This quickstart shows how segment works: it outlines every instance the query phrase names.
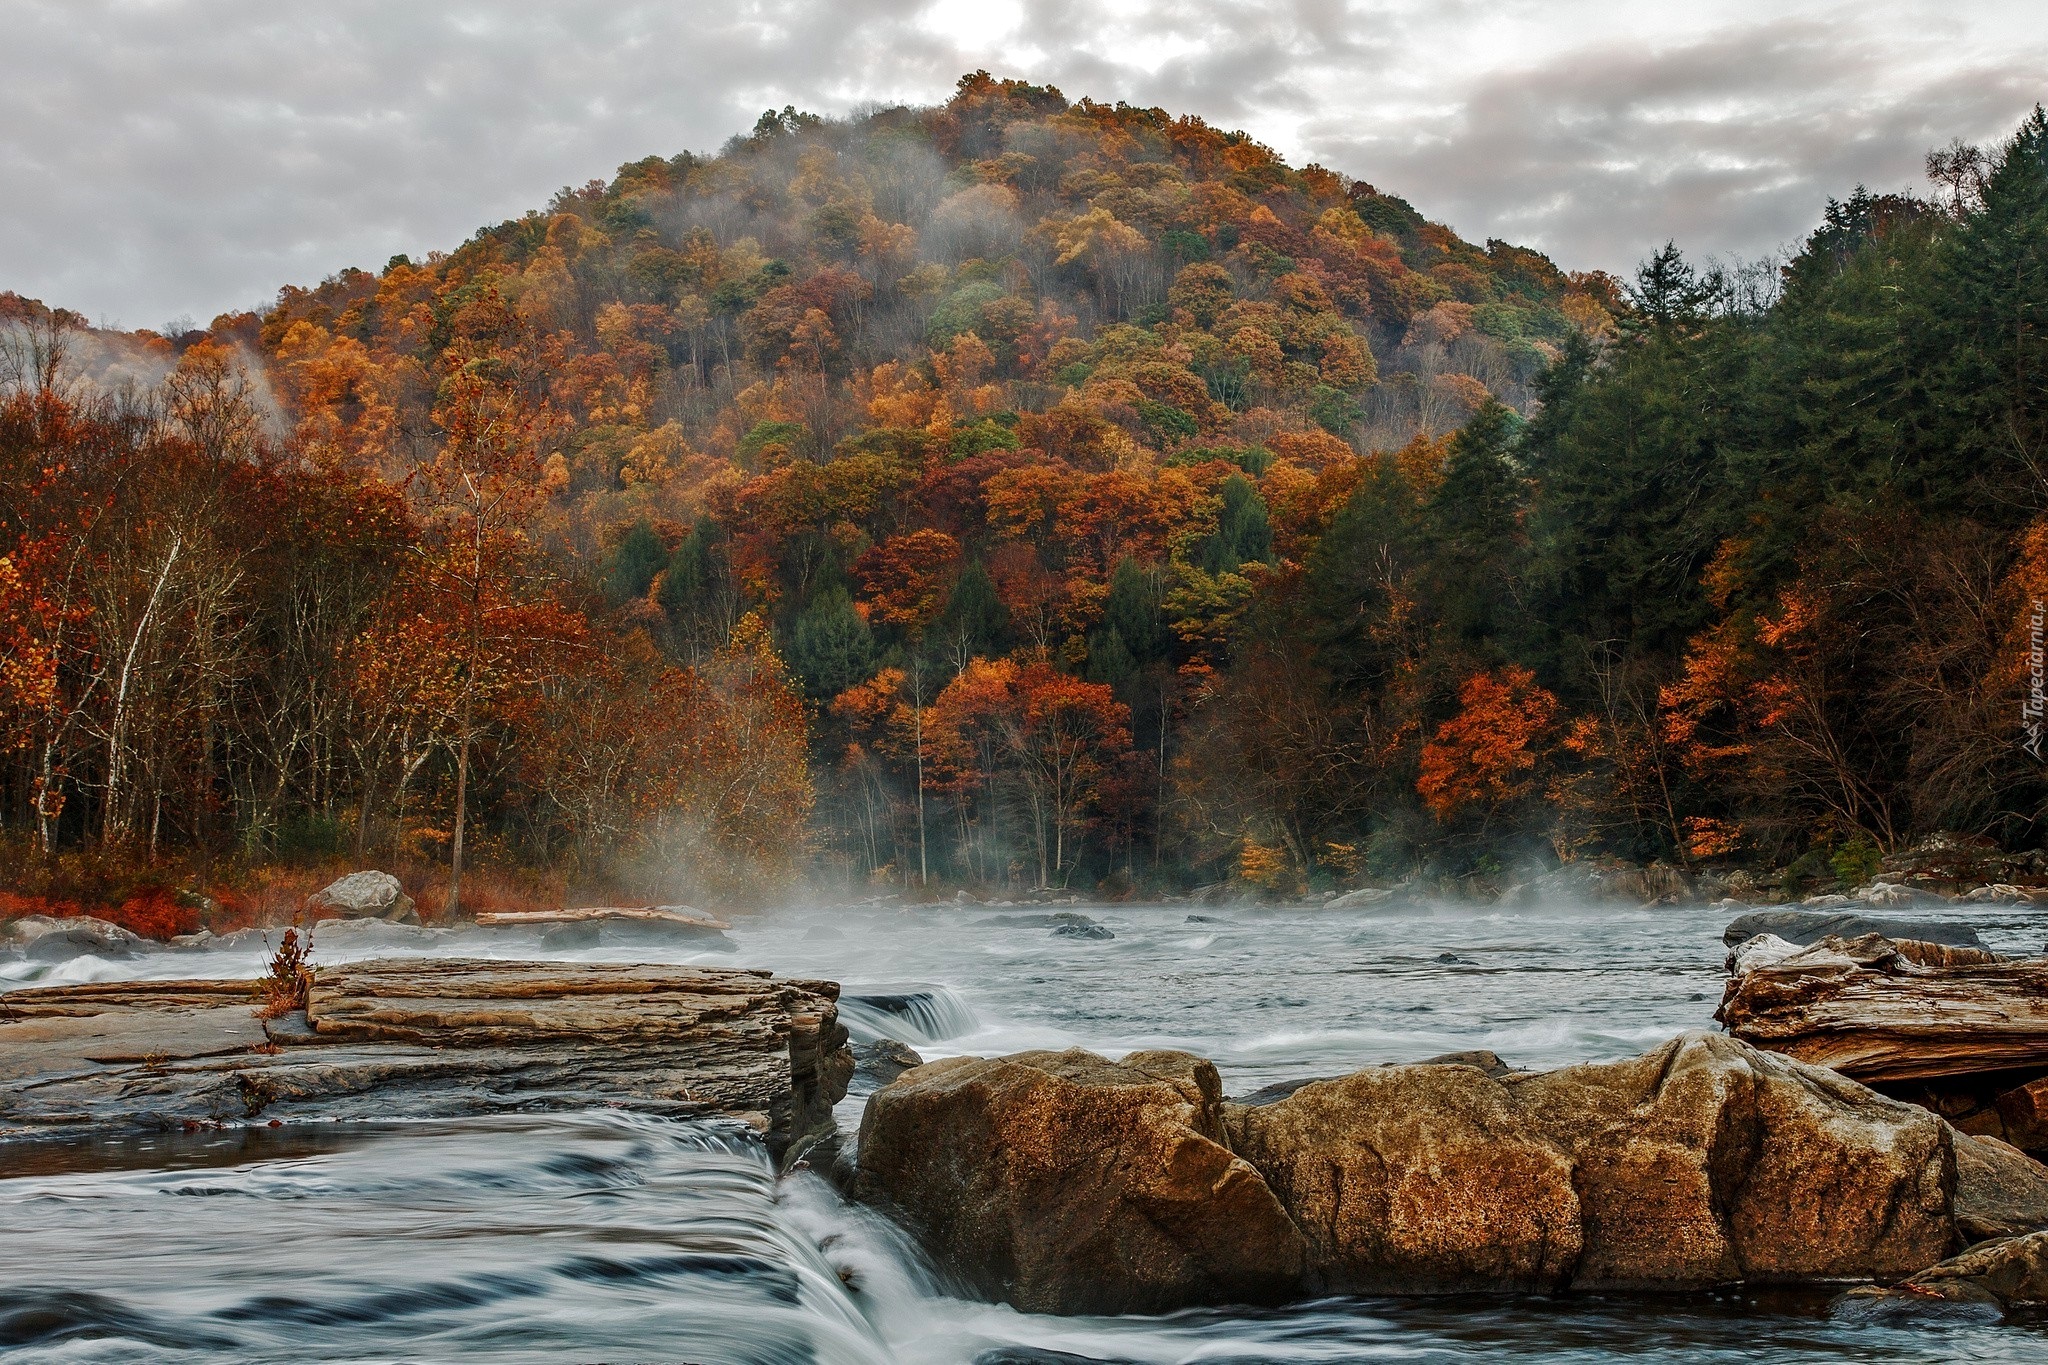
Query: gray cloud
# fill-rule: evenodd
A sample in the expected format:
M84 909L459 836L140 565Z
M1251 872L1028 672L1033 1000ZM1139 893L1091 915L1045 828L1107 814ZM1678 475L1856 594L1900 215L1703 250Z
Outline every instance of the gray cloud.
M462 3L338 0L316 8L241 0L0 0L10 74L0 92L0 285L136 326L254 305L283 285L442 246L643 154L713 149L771 105L841 113L867 101L940 101L961 72L982 66L1094 96L1196 113L1400 194L1467 235L1538 244L1567 266L1624 269L1668 236L1700 251L1751 255L1798 237L1830 193L1912 183L1923 151L1952 137L1997 138L2044 92L2048 39L2029 4L1809 3L1742 0L1705 17L1612 0L827 0L741 0L734 4Z

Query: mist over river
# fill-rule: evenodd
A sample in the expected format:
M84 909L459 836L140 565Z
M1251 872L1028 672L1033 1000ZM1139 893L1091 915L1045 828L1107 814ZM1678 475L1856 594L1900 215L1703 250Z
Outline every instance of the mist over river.
M1035 1317L954 1297L890 1227L805 1171L776 1182L761 1149L733 1129L606 1112L377 1125L289 1125L62 1147L0 1148L0 1346L22 1360L915 1362L1130 1361L2030 1361L2048 1358L2048 1328L1964 1315L1899 1323L1828 1318L1823 1295L1324 1300L1271 1311L1096 1319ZM740 921L732 954L657 949L544 951L537 936L505 931L428 935L390 928L321 933L315 962L419 954L735 964L843 982L845 1019L857 1039L895 1036L929 1058L1081 1045L1107 1054L1172 1046L1213 1058L1230 1092L1477 1047L1527 1069L1628 1056L1686 1029L1708 1027L1720 993L1724 912L1700 908L1341 910L1077 905L1115 938L1060 936L1041 907L858 908L794 912ZM0 990L66 981L257 975L261 945L239 949L0 966ZM2045 931L2026 907L1953 907L1997 951L2038 953ZM851 1131L864 1101L858 1083L838 1114Z

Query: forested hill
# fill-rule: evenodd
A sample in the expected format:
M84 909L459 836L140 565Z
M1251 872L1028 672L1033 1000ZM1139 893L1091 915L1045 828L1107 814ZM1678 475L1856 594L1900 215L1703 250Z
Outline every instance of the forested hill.
M1919 830L1958 825L2028 842L2042 791L2022 726L2029 611L2048 580L2041 466L2048 149L2038 114L1992 156L1948 152L1930 198L1851 195L1782 270L1704 273L1667 251L1628 289L1497 241L1477 248L1390 195L1189 119L972 75L947 105L831 121L785 109L711 157L648 158L428 260L348 272L197 332L109 334L12 295L0 452L14 488L1 530L6 835L45 857L242 865L348 855L425 868L467 857L662 895L756 894L804 874L829 884L1174 885L1233 876L1278 891L1412 874L1487 876L1505 860L1591 855L1850 864Z

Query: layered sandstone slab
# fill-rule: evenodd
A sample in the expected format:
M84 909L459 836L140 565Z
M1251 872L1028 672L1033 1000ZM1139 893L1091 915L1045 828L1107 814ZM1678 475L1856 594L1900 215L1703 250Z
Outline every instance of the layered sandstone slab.
M832 1131L831 1106L844 1095L854 1062L837 1014L836 983L777 979L766 972L686 967L400 958L320 969L304 1013L260 1021L253 1011L254 982L216 981L108 983L18 991L0 997L0 1139L135 1130L254 1119L420 1117L611 1105L679 1117L733 1117L756 1128L780 1157Z
M2048 1069L2048 958L2006 961L1869 935L1847 940L1832 936L1776 961L1759 961L1730 978L1718 1017L1739 1039L1872 1084Z

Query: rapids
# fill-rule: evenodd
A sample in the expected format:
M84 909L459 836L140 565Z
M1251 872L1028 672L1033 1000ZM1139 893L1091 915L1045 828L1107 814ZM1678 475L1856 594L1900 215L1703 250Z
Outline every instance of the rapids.
M1463 1361L2027 1361L2048 1357L2048 1330L1965 1315L1906 1323L1829 1318L1824 1295L1317 1301L1281 1310L1106 1319L1039 1318L957 1298L891 1227L805 1171L776 1182L758 1147L731 1130L608 1112L452 1122L269 1127L33 1149L0 1148L0 1348L23 1360L501 1361L894 1362ZM1363 911L1084 905L1114 939L1057 936L1040 908L950 907L797 912L745 921L731 933L739 952L693 955L679 949L544 951L535 937L506 933L424 936L380 929L316 941L316 961L415 953L742 964L844 982L843 1016L856 1038L893 1037L935 1056L1079 1045L1107 1053L1177 1046L1215 1059L1230 1092L1460 1049L1487 1048L1525 1068L1629 1055L1686 1028L1708 1027L1720 987L1722 913L1698 908ZM0 963L0 989L72 980L257 974L260 947L57 964ZM2023 907L1956 908L1997 950L2040 952L2041 927ZM842 1127L856 1128L863 1098L856 1092L839 1109Z

